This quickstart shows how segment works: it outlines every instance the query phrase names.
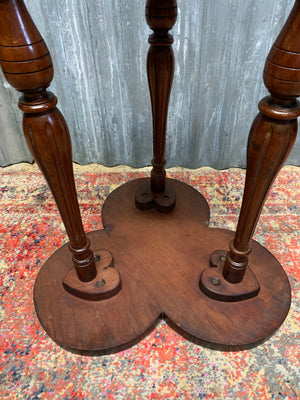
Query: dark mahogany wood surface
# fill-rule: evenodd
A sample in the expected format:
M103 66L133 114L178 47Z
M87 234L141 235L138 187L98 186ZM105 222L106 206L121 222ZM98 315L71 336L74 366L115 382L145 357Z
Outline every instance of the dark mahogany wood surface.
M153 31L148 40L150 45L147 57L147 73L151 102L153 126L153 153L151 177L150 184L140 186L137 191L135 201L138 208L144 210L154 208L163 213L171 212L174 208L176 203L176 194L171 188L166 185L165 156L167 124L168 110L170 96L174 72L174 56L172 47L173 37L168 32L175 24L177 17L177 0L165 0L161 1L153 0L147 0L146 5L146 20L149 26Z
M111 252L105 249L100 249L94 257L97 273L93 280L86 282L79 280L77 274L76 269L72 266L65 276L62 283L65 290L71 294L80 298L91 301L96 301L109 298L118 293L121 289L121 282L119 273L114 267L114 260Z
M115 297L98 302L91 302L73 297L63 289L61 282L69 268L67 246L62 247L43 266L37 279L34 292L35 305L40 322L51 338L64 348L83 354L97 354L116 351L131 346L153 327L162 314L181 334L198 343L211 346L215 343L225 349L240 349L261 341L273 333L285 319L290 306L290 291L287 277L277 260L269 252L256 242L252 241L251 269L261 284L262 288L257 297L243 301L229 303L214 300L202 293L199 287L200 274L208 265L211 253L215 247L226 250L227 242L233 238L233 233L228 231L208 228L209 210L207 203L200 193L184 183L168 180L168 184L174 186L178 194L177 205L171 214L161 214L154 210L142 211L135 207L135 191L141 182L137 179L122 186L110 194L103 207L103 221L105 230L88 234L95 252L103 246L111 251L114 255L115 266L120 273L122 282L122 289Z
M63 347L82 354L97 354L119 350L133 344L149 331L162 316L183 335L198 343L230 349L241 349L259 343L273 333L285 319L290 305L290 289L287 277L277 260L263 247L251 239L270 186L290 151L295 139L300 108L296 99L299 94L299 62L300 0L296 0L294 9L269 54L264 71L264 81L271 94L259 103L260 112L253 124L249 136L247 160L248 166L243 202L236 233L208 228L209 208L202 195L188 185L165 178L165 147L168 105L174 70L172 38L168 33L176 21L177 5L176 0L146 0L146 19L153 32L149 39L150 46L147 67L152 107L154 148L152 178L129 182L116 190L106 200L103 210L104 230L85 234L81 220L73 174L71 144L67 125L60 111L56 108L57 98L47 90L53 76L53 67L48 49L27 11L23 0L0 0L0 63L7 81L23 94L18 105L24 113L23 128L28 145L52 191L71 242L52 255L42 267L35 284L34 301L38 318L50 337Z
M257 224L262 209L272 184L291 151L296 138L298 126L297 119L300 115L300 103L296 100L300 93L300 0L296 0L294 6L286 23L271 49L266 61L264 72L264 82L270 94L259 103L259 112L252 125L249 135L247 153L247 169L244 195L238 223L234 238L229 245L229 249L220 278L236 284L242 281L249 264L249 255L251 251L250 242Z
M79 280L85 282L91 281L97 277L97 273L93 253L90 249L90 243L87 239L83 227L77 198L72 165L72 152L69 131L63 116L56 106L58 100L52 93L47 91L53 77L53 68L50 53L44 41L29 14L22 0L0 0L0 64L6 78L10 84L23 94L19 102L19 108L24 112L23 123L23 128L26 141L34 159L43 173L52 192L59 210L70 241L70 250L69 257L72 262Z
M174 26L177 16L177 2L174 0L165 1L147 0L146 7L146 19L149 26L154 32L149 38L150 47L148 52L147 61L147 73L151 100L153 121L153 161L152 159L153 168L151 172L151 188L154 193L162 193L165 189L165 157L166 135L168 108L174 72L174 56L172 48L173 38L168 32Z

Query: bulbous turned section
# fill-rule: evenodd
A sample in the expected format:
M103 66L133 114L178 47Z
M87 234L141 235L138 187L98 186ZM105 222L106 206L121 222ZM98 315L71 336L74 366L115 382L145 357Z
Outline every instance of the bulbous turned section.
M31 18L22 0L0 0L0 65L7 80L14 88L24 93L19 102L19 108L24 112L23 123L24 134L29 148L34 159L43 173L49 185L56 202L70 240L70 265L72 252L73 265L77 281L89 282L97 278L98 270L96 266L93 253L90 248L90 243L85 234L81 218L73 175L71 142L68 128L63 116L56 107L57 99L52 93L47 91L53 77L53 69L51 57L48 48ZM115 272L108 272L115 276ZM104 290L109 291L108 286Z
M248 141L247 156L247 169L244 193L238 224L234 238L229 247L229 251L223 258L219 271L219 279L235 285L244 285L247 278L245 274L249 267L249 256L251 265L251 240L268 193L278 173L289 155L295 141L298 127L297 119L300 115L300 106L297 98L300 94L300 0L296 0L295 4L287 21L271 49L266 61L264 71L264 82L271 95L264 98L259 104L260 112L255 119L251 128ZM208 292L213 293L212 288L205 287ZM213 275L212 270L208 269L207 275ZM206 285L201 281L200 286Z
M28 91L30 92L42 90L50 85L53 77L53 69L51 57L48 49L44 41L31 18L22 0L2 0L0 6L0 63L3 73L10 85L19 91Z
M247 170L244 197L239 220L235 237L227 256L224 268L224 277L231 283L241 282L248 264L248 255L241 256L241 252L251 250L250 243L266 198L273 182L288 156L296 139L297 129L297 118L300 114L300 108L297 98L300 94L300 40L298 32L300 32L300 1L296 0L295 4L287 21L271 49L266 61L264 69L264 82L271 95L264 98L259 104L260 113L256 118L251 129L248 142L248 151ZM237 268L235 263L240 263Z
M300 94L300 41L299 37L300 27L300 1L296 0L289 17L272 47L265 63L263 79L266 87L273 97L278 97L283 100L285 98L297 98Z
M83 228L75 187L72 165L72 154L70 137L67 125L60 111L56 108L57 98L50 92L46 90L50 84L53 77L53 67L51 57L48 48L31 18L22 0L1 0L0 5L0 51L1 67L8 82L19 91L24 93L19 102L19 108L24 112L23 125L24 134L31 153L44 175L54 196L68 235L70 239L70 245L73 252L73 263L79 279L85 282L94 279L97 274L94 258Z
M145 210L155 208L161 212L168 213L174 209L176 201L176 195L172 188L166 186L165 155L166 135L168 108L174 72L174 56L172 48L173 38L168 32L174 26L177 16L177 2L174 0L147 0L146 7L146 20L149 26L154 32L149 38L150 47L148 52L147 63L147 72L152 108L153 130L153 153L151 177L150 183L143 184L136 194L135 199L136 206L140 209Z
M148 25L155 33L149 37L168 36L168 31L172 29L176 22L177 16L177 0L147 0L146 5L146 20Z

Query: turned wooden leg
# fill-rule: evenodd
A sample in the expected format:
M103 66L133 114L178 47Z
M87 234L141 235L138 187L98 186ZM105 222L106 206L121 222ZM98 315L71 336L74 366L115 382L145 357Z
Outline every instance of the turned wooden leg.
M155 33L149 37L150 47L147 66L153 113L154 148L152 178L131 181L113 191L104 203L102 213L104 229L84 235L73 177L70 139L67 126L56 106L57 98L47 90L53 75L51 59L47 48L31 19L22 0L0 0L0 54L1 66L8 81L18 90L24 93L19 105L24 114L24 132L30 148L51 187L69 236L74 265L71 267L71 254L67 245L62 246L41 267L34 288L34 300L37 314L42 326L51 338L63 347L81 354L100 354L123 349L135 343L154 326L162 314L183 335L197 342L234 349L259 343L274 332L284 320L290 307L290 288L287 276L278 261L262 246L251 239L268 190L291 148L296 135L300 107L296 99L300 92L299 59L300 0L297 1L289 19L272 49L266 64L264 78L271 95L260 102L260 112L251 129L248 148L248 169L242 209L235 237L230 231L208 228L209 210L207 203L198 191L184 183L165 178L164 159L167 112L174 65L169 31L176 21L176 0L148 0L146 9L147 21ZM161 217L155 210L168 213L175 206L175 187L179 208ZM131 202L135 196L138 209L155 208L146 212L138 211ZM95 262L87 236L99 260ZM114 267L114 259L122 277L122 291L118 272ZM225 249L233 238L230 251L214 249ZM211 254L211 266L207 269L207 261ZM103 301L85 301L107 299Z
M166 0L162 1L152 0L148 0L146 6L146 19L149 26L154 32L149 38L150 47L147 59L147 71L152 108L153 128L153 158L152 162L153 168L151 172L151 180L150 184L142 185L136 194L136 206L141 209L149 209L154 207L161 212L170 212L174 208L176 200L175 191L166 184L165 157L165 149L168 107L174 72L174 57L172 48L173 38L168 32L175 25L177 14L177 2L174 0Z
M270 94L259 103L260 112L254 120L249 136L247 154L247 172L243 200L236 232L234 238L230 243L230 249L226 256L222 255L219 251L212 255L211 260L212 267L218 267L220 276L218 281L213 282L209 279L213 269L206 270L201 279L201 287L204 292L214 298L223 299L227 297L234 301L250 297L257 294L259 289L258 284L252 276L248 279L245 274L251 273L251 256L249 261L249 256L251 252L251 240L267 195L273 182L288 156L294 143L297 132L297 118L300 114L300 106L296 99L300 94L300 43L299 39L300 25L300 0L297 0L287 22L274 44L267 58L264 70L264 82ZM221 295L224 278L226 283L238 285L227 285L227 289ZM240 289L239 295L233 295L239 285Z
M34 24L22 0L1 0L0 5L0 51L1 67L8 82L24 95L19 100L19 108L24 112L23 127L27 143L34 158L45 177L51 189L65 226L70 242L70 249L73 254L73 266L67 275L64 284L67 290L77 296L97 300L114 294L120 287L119 276L110 287L103 285L99 288L93 284L99 281L98 268L83 228L75 187L72 165L72 155L70 138L67 125L60 111L56 108L57 98L47 89L53 77L53 68L50 54L46 45ZM115 277L116 271L111 272Z

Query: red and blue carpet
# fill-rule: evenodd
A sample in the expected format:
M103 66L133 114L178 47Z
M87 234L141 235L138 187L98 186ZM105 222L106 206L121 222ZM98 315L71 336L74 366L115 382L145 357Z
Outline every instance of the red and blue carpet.
M213 351L193 344L182 338L163 322L159 323L153 332L137 345L125 351L113 355L98 357L85 357L72 354L58 347L44 332L36 317L32 297L34 281L43 262L60 246L67 240L61 220L47 185L36 167L24 164L0 170L0 184L1 286L0 319L1 323L0 399L57 399L61 400L94 399L185 399L269 399L300 399L299 311L300 251L300 168L286 167L282 170L271 191L256 230L255 238L272 252L283 266L290 280L293 300L288 317L279 330L263 344L248 351L234 352ZM211 226L235 229L241 200L245 173L238 169L221 171L206 168L198 170L173 169L169 171L169 175L190 184L200 191L208 201L211 211ZM122 168L105 169L99 166L75 167L76 182L83 220L86 231L101 229L101 205L111 190L131 179L145 175L145 171Z

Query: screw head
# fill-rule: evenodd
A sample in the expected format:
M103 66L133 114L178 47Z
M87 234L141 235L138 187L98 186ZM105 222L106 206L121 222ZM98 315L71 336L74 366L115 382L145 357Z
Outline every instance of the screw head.
M225 262L226 261L226 257L224 256L220 256L219 260L220 258L220 261Z
M95 283L95 286L99 288L104 286L105 284L105 280L103 279L99 280Z
M100 260L100 256L99 255L95 255L94 258L95 262L101 261Z
M221 282L219 278L215 277L213 277L210 279L212 284L216 286L220 285Z

